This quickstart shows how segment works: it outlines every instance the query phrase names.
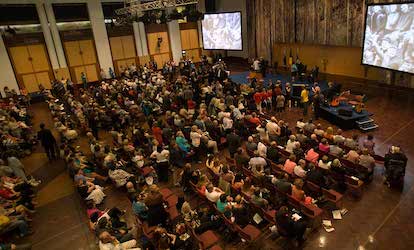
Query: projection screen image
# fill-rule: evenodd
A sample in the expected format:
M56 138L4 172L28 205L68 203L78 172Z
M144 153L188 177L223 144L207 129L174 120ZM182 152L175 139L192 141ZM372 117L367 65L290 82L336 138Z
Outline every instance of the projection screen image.
M241 16L241 12L236 12L232 13L205 14L203 19L202 24L203 45L204 49L212 49L235 50L242 50Z
M413 20L414 14L414 3L409 3L405 4L373 5L368 6L366 18L365 36L362 63L368 65L376 66L405 72L414 73L414 24Z

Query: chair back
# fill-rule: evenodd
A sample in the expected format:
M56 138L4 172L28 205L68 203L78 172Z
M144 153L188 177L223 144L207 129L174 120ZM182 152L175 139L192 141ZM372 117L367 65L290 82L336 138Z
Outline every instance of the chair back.
M315 193L320 194L321 192L321 187L310 181L306 181L306 187L313 193Z
M298 209L300 208L301 204L301 202L297 199L294 197L290 195L287 195L288 199L288 203L294 207Z

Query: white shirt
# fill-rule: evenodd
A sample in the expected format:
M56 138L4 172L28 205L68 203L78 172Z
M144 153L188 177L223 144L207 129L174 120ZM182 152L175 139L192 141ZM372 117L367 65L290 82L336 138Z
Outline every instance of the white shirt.
M168 150L164 149L161 152L155 151L152 153L150 157L153 158L155 157L156 158L156 162L159 163L164 162L168 162L169 160L169 154L170 154Z
M260 70L260 64L259 60L255 60L253 63L253 69L256 71Z
M298 176L299 177L305 177L307 172L299 165L296 165L294 169L294 174Z
M233 126L233 120L227 117L224 117L223 120L223 128L226 129L231 129Z
M266 124L266 130L267 130L269 135L280 135L280 128L277 123L273 122L270 122Z
M267 155L267 149L266 145L261 142L259 142L258 145L258 154L263 157L266 157Z
M216 191L215 187L211 193L206 190L205 193L206 198L210 201L216 203L219 199L222 193L217 191Z
M200 146L201 138L202 136L197 132L190 132L190 137L192 141L192 145L195 147L199 147Z
M296 147L296 142L294 141L288 140L286 146L285 150L290 153L292 153L294 148Z
M327 162L328 163L323 163L323 161L321 160L319 160L318 165L320 168L327 169L327 170L330 169L331 163L331 161Z

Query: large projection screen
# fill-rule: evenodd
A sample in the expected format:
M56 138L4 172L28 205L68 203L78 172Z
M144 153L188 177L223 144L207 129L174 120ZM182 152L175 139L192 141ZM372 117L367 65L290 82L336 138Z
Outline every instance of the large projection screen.
M202 22L202 26L203 48L207 50L243 50L242 35L241 12L229 12L227 13L223 13L205 14Z
M398 4L379 4L368 5L366 12L365 29L363 47L362 64L384 68L414 74L414 3L402 3Z

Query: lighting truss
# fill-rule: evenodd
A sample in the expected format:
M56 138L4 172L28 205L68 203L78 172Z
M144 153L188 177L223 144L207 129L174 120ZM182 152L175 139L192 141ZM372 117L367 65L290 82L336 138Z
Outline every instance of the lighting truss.
M163 9L168 8L189 5L198 3L198 0L158 0L147 2L142 3L142 1L138 0L130 0L126 1L126 7L119 9L115 10L116 15L120 15L135 14L144 11Z

